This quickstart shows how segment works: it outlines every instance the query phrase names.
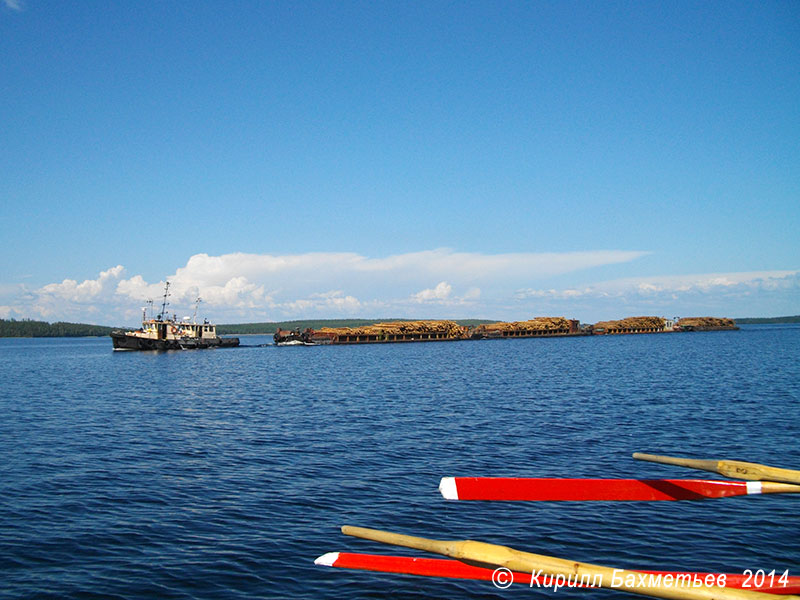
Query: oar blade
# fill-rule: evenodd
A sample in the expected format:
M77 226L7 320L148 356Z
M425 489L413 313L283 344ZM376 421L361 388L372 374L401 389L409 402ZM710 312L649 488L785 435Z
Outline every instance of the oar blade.
M494 570L466 564L456 560L446 559L336 552L331 552L317 558L314 562L318 565L346 569L453 579L484 581L493 581ZM784 595L800 593L800 577L787 575L761 579L757 587L752 577L741 574L727 574L721 579L720 574L684 572L642 571L635 572L670 575L676 580L684 579L688 576L694 581L725 581L725 587L752 589L758 591ZM514 583L535 587L539 585L546 587L549 579L541 576L531 585L533 574L508 571L503 573L503 577L511 577L497 583ZM575 587L592 587L578 583Z
M761 482L679 479L584 479L538 478L472 477L446 477L441 480L439 488L444 498L450 500L495 501L663 501L696 500L777 492L800 492L800 486L781 484L780 490L762 490Z

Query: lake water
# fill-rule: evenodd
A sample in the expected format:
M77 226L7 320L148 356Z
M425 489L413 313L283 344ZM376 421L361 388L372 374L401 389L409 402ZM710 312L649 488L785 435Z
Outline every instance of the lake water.
M443 580L315 567L313 558L330 551L419 554L341 535L339 526L350 524L442 539L477 539L544 554L617 567L732 572L760 569L800 573L800 496L755 496L693 502L572 503L444 502L437 489L441 476L609 477L668 478L717 476L631 459L634 451L706 458L730 458L800 469L800 326L745 326L733 332L324 347L258 347L267 336L244 337L239 349L156 353L113 353L110 339L0 339L0 596L4 598L292 598L315 599L416 598L526 598L549 593L520 586L498 591L490 582ZM558 598L609 598L621 595L603 591L558 590Z

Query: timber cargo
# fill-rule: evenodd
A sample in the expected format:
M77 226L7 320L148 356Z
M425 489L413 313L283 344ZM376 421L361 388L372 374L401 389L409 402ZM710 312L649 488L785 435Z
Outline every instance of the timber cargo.
M691 318L682 318L678 320L675 327L681 331L704 331L727 330L736 330L740 329L736 325L733 319L727 318L705 317L693 317Z
M668 326L667 320L661 317L645 316L643 317L630 317L619 320L603 321L596 323L592 328L592 333L596 335L631 334L646 333L659 333L671 330Z

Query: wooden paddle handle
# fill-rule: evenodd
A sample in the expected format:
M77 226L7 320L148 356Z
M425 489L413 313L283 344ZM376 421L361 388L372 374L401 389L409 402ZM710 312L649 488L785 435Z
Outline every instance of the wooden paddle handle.
M653 462L687 467L707 471L715 472L730 478L763 481L770 481L800 484L800 471L785 469L747 462L730 460L702 460L686 458L681 458L641 453L634 453L632 458Z
M679 600L774 600L774 596L767 593L720 587L682 587L677 581L675 585L659 584L641 584L640 573L519 551L509 547L468 540L460 541L442 541L353 526L342 526L344 534L389 544L402 546L448 556L476 566L492 568L503 567L511 571L564 577L567 582L584 582L592 586L621 590L641 595ZM800 600L798 596L783 596L788 599Z

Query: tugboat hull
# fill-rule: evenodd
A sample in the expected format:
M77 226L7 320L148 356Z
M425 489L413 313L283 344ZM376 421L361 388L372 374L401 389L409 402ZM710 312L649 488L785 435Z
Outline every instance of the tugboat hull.
M239 338L210 338L206 339L188 338L164 339L152 339L115 331L110 334L114 351L157 351L191 349L226 348L239 346Z

